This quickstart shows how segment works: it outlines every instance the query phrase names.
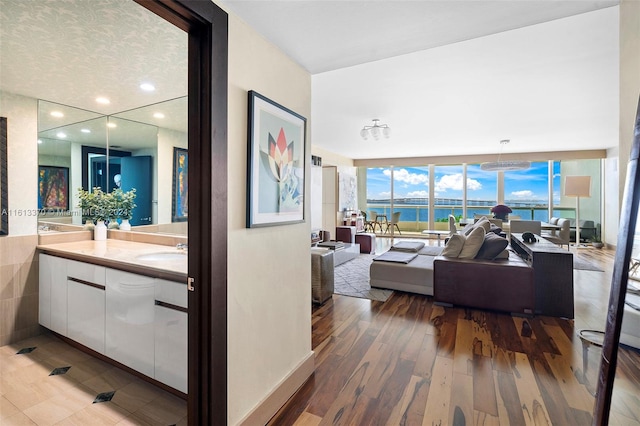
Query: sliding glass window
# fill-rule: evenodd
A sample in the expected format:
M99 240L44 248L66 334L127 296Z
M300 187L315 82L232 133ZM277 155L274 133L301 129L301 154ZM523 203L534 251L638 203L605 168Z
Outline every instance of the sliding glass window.
M539 220L544 222L548 221L549 191L549 164L546 160L545 162L533 162L530 168L525 170L513 171L504 172L504 204L508 205L513 211L509 216L519 216L523 220Z
M448 222L448 215L451 214L457 217L461 217L463 213L463 165L452 165L450 166L435 166L434 171L434 222Z
M428 210L429 200L429 171L428 167L401 167L393 169L394 184L393 199L394 203L393 210L401 229L417 232L427 228L429 212Z
M467 217L472 218L476 215L492 216L491 208L497 204L497 172L483 171L478 164L467 165Z

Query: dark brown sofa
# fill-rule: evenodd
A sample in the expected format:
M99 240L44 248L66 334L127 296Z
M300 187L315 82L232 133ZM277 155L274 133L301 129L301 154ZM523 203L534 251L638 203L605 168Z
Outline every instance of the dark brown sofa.
M509 259L491 260L449 258L438 255L433 262L434 303L451 306L452 305L509 312L514 314L531 316L534 312L535 296L535 290L533 276L533 269L518 256L510 252Z

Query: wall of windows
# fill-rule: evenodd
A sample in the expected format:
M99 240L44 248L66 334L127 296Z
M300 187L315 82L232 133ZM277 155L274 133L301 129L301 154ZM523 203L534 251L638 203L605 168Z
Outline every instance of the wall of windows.
M498 172L482 171L479 164L433 165L412 167L361 168L361 173L366 173L366 185L367 203L366 210L377 212L391 218L392 210L400 212L400 230L419 231L426 229L445 229L449 213L459 218L471 218L476 214L490 215L491 207L497 204L505 204L511 207L514 214L525 220L548 221L550 207L556 217L575 218L575 197L562 196L564 175L592 175L591 197L587 200L581 199L580 220L593 220L596 225L601 222L600 171L600 160L552 161L533 162L529 170ZM430 218L430 209L434 212Z

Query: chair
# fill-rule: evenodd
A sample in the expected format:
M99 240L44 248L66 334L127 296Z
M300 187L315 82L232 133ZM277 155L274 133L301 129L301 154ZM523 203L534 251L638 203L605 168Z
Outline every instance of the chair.
M380 222L378 222L378 218L377 217L378 215L376 211L369 211L369 214L370 218L369 222L371 229L372 232L375 233L376 225L380 227L380 232L382 232L382 227Z
M455 216L454 216L450 214L448 218L449 222L449 229L450 235L458 234L457 233L456 220Z
M539 236L541 233L541 221L527 220L510 220L509 224L510 226L510 233L519 233L530 232L534 234Z
M391 220L387 226L387 231L391 226L391 228L395 227L395 228L401 236L401 232L398 226L399 221L401 212L399 210L398 212L394 212Z
M373 224L369 221L368 222L368 217L366 212L362 211L361 210L361 214L363 218L364 226L364 232L372 231L373 227L372 229Z
M509 220L521 220L521 216L519 215L511 215L510 213L509 218Z
M570 220L565 218L558 219L556 224L561 227L558 232L554 230L552 234L546 234L542 235L544 238L553 243L560 245L561 247L566 244L568 250L570 243Z

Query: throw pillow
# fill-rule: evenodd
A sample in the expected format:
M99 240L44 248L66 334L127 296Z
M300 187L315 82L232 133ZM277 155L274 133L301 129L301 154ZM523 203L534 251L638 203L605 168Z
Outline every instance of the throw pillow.
M485 217L484 216L478 220L475 225L477 227L481 226L484 228L485 232L486 233L490 231L491 222Z
M505 249L495 257L494 258L493 260L498 260L498 259L502 260L509 259L509 249Z
M461 234L453 234L449 239L441 255L445 257L457 258L459 254L463 248L465 244L466 237Z
M488 232L490 232L499 235L503 232L502 228L499 227L492 223L490 223L490 228Z
M484 227L480 226L474 229L466 238L464 245L457 258L464 259L473 259L477 253L480 249L484 241L485 235L485 231Z
M477 226L477 222L473 224L467 224L464 228L462 232L463 235L468 236Z
M493 260L497 256L507 247L508 243L507 239L490 232L485 235L483 244L482 245L476 256L477 259L482 259Z

